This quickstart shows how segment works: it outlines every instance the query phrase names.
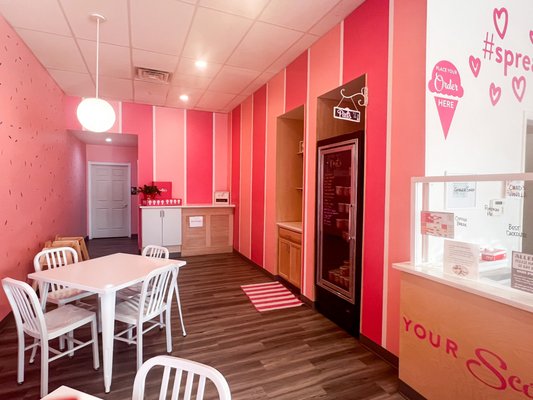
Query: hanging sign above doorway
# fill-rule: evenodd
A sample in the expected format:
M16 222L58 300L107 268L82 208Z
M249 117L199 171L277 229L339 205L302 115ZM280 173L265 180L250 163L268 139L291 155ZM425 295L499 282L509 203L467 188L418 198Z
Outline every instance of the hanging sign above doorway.
M356 122L360 122L360 112L356 110L353 110L349 108L334 107L333 112L333 114L334 118Z
M348 96L344 94L345 89L344 88L340 90L341 98L338 104L333 109L333 117L336 119L340 119L355 122L360 122L360 116L361 116L353 97L360 96L363 98L358 100L358 104L361 106L366 107L368 103L368 90L366 87L362 87L360 93L356 93L352 95ZM341 103L345 100L350 100L353 105L355 109L352 109L348 107L340 107Z

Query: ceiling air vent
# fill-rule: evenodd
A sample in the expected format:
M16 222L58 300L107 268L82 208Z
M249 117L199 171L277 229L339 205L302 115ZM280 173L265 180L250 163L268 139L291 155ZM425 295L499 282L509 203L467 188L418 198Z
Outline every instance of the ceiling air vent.
M136 78L140 80L151 82L164 83L168 83L171 77L171 73L166 71L157 70L146 68L140 67L136 67Z

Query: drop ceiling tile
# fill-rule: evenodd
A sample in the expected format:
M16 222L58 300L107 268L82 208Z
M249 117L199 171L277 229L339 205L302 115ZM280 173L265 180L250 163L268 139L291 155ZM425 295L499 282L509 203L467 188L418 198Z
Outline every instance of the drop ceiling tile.
M194 12L194 6L173 0L158 0L157 2L142 0L131 0L132 47L147 50L159 53L178 55L180 54L191 23Z
M268 5L259 17L260 21L266 22L306 32L328 12L332 9L336 2L329 0L315 0L311 1L307 0L271 0Z
M246 98L249 96L245 95L236 95L234 99L229 102L225 107L225 112L229 112L246 100Z
M212 78L204 77L193 76L184 74L174 74L172 78L172 83L171 81L172 86L183 87L188 87L198 89L206 89L212 81Z
M203 7L212 8L221 11L246 17L248 18L255 19L264 8L269 0L250 0L246 1L238 0L226 0L222 1L218 0L200 0L198 5Z
M232 94L238 94L252 82L257 76L259 72L230 66L224 66L209 87L209 90Z
M151 52L137 49L133 49L132 53L133 63L134 67L142 67L151 69L160 70L167 72L173 73L177 68L179 57L177 56L158 53Z
M325 34L364 2L364 0L342 0L315 25L310 29L309 33L316 34L314 35L322 36Z
M130 79L132 78L130 51L129 47L118 46L104 43L100 43L99 66L99 70L100 76L107 76L119 78ZM78 39L78 43L83 56L91 73L94 74L96 67L96 42L92 41Z
M83 59L79 51L73 38L46 33L23 29L17 29L17 32L43 65L47 68L51 68L84 73L88 72Z
M82 73L50 69L48 71L57 84L61 87L65 94L72 96L86 97L91 92L93 97L95 93L95 87L91 76L87 73Z
M171 87L168 93L166 104L167 106L179 108L190 108L194 107L202 96L206 90L200 89L189 88L183 87ZM179 99L179 95L185 94L189 96L189 99L186 103Z
M277 59L273 64L268 67L269 72L277 73L284 68L293 61L301 54L309 48L320 37L312 35L306 34L290 47L290 49Z
M98 0L84 1L60 0L62 6L71 26L76 38L96 41L96 22L90 15L94 13L98 13L106 18L106 21L100 23L100 41L117 45L130 46L129 35L128 13L127 0Z
M70 34L70 30L62 12L56 0L0 0L0 9L1 13L9 22L14 28L23 28L62 35L66 36Z
M102 76L100 77L99 88L100 96L104 98L115 100L128 101L133 101L133 81L130 79L123 79L111 77Z
M234 94L222 93L211 92L206 94L197 102L196 106L203 109L210 110L218 111L223 110L228 103L233 100L235 96Z
M209 63L207 64L206 68L202 70L197 68L195 65L196 60L182 57L180 60L177 71L178 74L182 74L191 75L202 77L212 77L216 75L219 71L223 64Z
M294 43L304 34L300 32L264 23L256 22L239 45L226 64L261 71L265 69Z
M165 105L167 95L169 91L170 86L162 84L155 84L153 83L135 80L134 83L134 101L140 103L144 103L156 105Z
M243 36L252 24L252 20L204 8L198 8L183 52L183 56L188 58L195 59L201 58L209 62L220 63L224 63L238 44Z

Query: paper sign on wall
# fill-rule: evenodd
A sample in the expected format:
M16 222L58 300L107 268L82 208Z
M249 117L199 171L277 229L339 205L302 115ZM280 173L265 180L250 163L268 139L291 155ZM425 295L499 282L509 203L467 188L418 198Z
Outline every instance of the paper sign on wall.
M471 208L475 207L476 203L476 182L450 182L446 184L446 206L449 208Z
M203 227L203 216L190 216L189 219L189 227L193 228L194 227Z
M454 213L445 212L441 212L421 211L421 235L429 235L454 239Z

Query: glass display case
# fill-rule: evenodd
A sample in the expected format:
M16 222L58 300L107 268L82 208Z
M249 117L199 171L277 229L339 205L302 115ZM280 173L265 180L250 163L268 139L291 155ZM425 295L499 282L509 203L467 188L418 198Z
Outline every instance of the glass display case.
M467 280L507 289L514 289L533 294L533 173L517 174L479 175L464 175L412 178L411 232L411 257L410 264L414 268L455 280Z

